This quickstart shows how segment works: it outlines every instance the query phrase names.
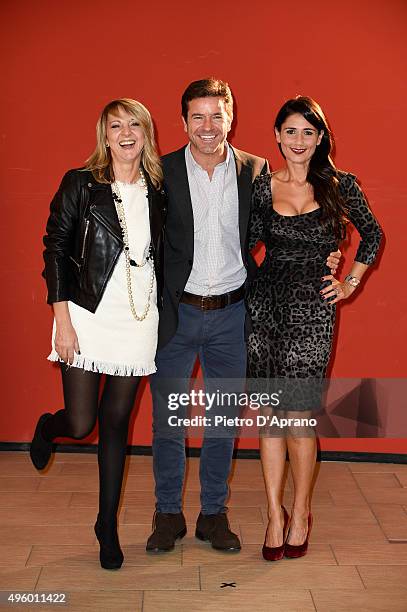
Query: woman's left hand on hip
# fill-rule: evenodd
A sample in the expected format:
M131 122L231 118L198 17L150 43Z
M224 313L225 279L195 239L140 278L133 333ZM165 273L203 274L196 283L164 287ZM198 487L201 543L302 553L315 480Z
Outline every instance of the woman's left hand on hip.
M320 291L321 296L325 299L329 299L329 304L331 305L349 297L355 291L355 287L346 282L341 282L332 275L327 275L321 278L324 281L332 281L329 285Z

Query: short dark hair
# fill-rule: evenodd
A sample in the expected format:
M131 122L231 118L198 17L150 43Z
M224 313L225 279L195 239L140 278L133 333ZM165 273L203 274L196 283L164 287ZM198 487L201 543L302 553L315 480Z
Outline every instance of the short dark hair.
M187 120L189 102L194 99L206 97L222 97L225 102L225 108L230 118L232 117L233 109L233 97L229 85L225 82L219 79L211 78L207 78L191 82L184 92L181 99L182 115L185 121Z

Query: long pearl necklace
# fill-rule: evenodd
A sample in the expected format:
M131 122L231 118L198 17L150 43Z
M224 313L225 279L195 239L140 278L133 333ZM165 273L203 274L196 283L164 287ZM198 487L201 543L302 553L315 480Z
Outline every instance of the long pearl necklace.
M146 318L150 308L151 302L151 297L154 286L155 272L153 259L152 246L151 241L147 254L140 264L130 257L130 252L127 223L126 222L125 212L118 184L116 180L111 186L112 190L112 194L115 204L122 232L124 247L126 274L127 289L128 293L130 308L133 316L136 321L142 321ZM150 280L146 305L141 316L137 313L134 303L132 287L131 271L131 267L141 268L145 266L150 260L151 269ZM145 192L146 197L148 197L148 190L145 178L141 168L140 173L142 186Z

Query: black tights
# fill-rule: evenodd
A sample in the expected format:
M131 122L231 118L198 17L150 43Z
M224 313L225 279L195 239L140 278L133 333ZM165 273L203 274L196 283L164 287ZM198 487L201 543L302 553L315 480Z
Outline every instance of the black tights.
M132 376L115 376L107 375L102 394L99 402L99 391L102 374L89 372L82 369L61 364L65 409L59 411L46 421L41 434L50 441L57 437L67 437L81 439L90 434L99 418L99 436L98 453L99 475L99 520L107 525L115 525L120 497L126 454L129 418L133 407L140 378Z

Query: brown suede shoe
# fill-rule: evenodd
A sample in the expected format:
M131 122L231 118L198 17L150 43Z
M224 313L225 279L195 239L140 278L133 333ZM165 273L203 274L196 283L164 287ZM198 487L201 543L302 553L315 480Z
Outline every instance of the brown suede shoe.
M214 549L228 551L238 551L241 549L241 545L238 536L231 531L227 517L225 513L221 513L208 515L204 515L200 513L197 520L195 536L201 540L205 541L209 541Z
M156 552L169 551L173 549L175 544L176 539L183 538L187 532L185 518L182 512L177 514L155 512L153 519L153 532L148 539L146 546L146 550L150 552Z

